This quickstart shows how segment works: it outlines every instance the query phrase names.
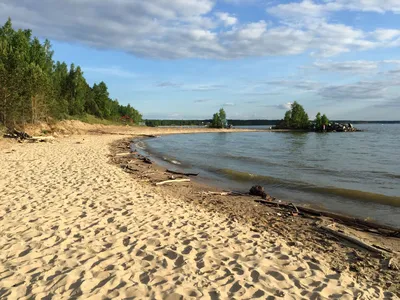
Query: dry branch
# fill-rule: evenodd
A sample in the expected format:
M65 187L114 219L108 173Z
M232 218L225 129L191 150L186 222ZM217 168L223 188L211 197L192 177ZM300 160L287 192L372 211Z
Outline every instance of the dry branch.
M131 154L131 152L121 152L123 153L118 153L114 155L116 156L126 156Z
M171 170L167 169L166 172L169 173L175 174L177 175L192 176L197 176L200 174L198 173L187 173Z
M328 232L333 235L341 238L353 243L354 244L360 247L375 253L382 254L383 254L383 251L373 246L368 244L353 236L337 231L331 228L334 224L332 224L328 226L320 226L320 228Z
M157 187L159 185L163 185L169 183L173 183L186 182L190 182L190 179L176 179L174 180L168 180L156 183Z

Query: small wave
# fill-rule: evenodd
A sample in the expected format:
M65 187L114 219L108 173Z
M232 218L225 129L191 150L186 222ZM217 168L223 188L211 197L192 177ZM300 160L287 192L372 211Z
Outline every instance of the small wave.
M253 182L256 181L263 182L271 184L287 184L287 182L283 180L279 179L275 177L268 176L255 174L227 169L221 169L220 172L221 173L234 180L241 181L249 182L249 181Z
M176 165L181 165L181 162L178 161L174 159L169 158L164 156L163 159L163 160Z
M333 187L319 187L314 185L301 182L290 181L268 176L237 171L229 169L223 169L219 171L224 175L234 180L248 182L269 184L283 187L290 189L305 191L321 194L328 194L349 199L378 203L398 207L400 207L400 197L395 196L391 196L363 191L348 189Z
M145 150L146 148L146 144L142 141L140 141L136 143L135 142L135 146L140 149Z

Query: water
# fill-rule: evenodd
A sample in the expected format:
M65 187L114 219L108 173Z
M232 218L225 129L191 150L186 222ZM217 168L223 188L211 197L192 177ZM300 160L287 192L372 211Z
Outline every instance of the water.
M146 141L145 146L151 155L167 166L174 165L176 169L200 172L200 180L223 187L238 190L247 190L254 184L263 185L268 193L275 197L297 203L304 203L358 217L371 219L381 223L400 227L400 125L357 125L365 132L345 133L295 133L273 132L213 133L182 135L172 135Z

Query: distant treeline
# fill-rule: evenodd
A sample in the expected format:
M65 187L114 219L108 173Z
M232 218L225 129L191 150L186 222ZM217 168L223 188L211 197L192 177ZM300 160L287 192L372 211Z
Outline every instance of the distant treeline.
M208 124L212 122L212 119L196 120L156 120L145 120L146 126L203 126ZM252 126L271 125L276 125L280 120L237 120L227 119L228 124L235 126Z
M145 120L145 124L152 127L163 126L204 126L211 123L212 119L198 120L174 120L148 119L150 120ZM228 124L235 126L273 126L278 124L282 120L232 120L228 119ZM331 120L332 123L336 122L341 123L364 124L400 124L400 121L363 121L341 120Z
M335 120L330 122L344 123L361 124L400 124L400 121L363 121L357 120L359 121L345 120Z
M68 67L65 62L54 62L50 42L46 39L43 44L36 37L32 38L32 30L14 30L10 18L0 30L0 123L10 126L18 124L33 123L51 118L56 119L61 119L88 114L104 119L137 123L141 121L141 114L128 104L127 106L120 105L117 100L112 100L109 96L107 85L103 82L89 86L80 67L73 64Z

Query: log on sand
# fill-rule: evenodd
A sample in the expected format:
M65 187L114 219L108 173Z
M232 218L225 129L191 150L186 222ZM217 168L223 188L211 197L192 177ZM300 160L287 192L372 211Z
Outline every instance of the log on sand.
M176 171L167 169L166 172L169 173L178 175L191 176L197 176L200 174L198 173L188 173Z
M190 179L176 179L174 180L168 180L160 182L157 182L156 184L157 186L166 184L171 183L187 182L190 182Z
M298 212L305 214L321 217L326 217L334 219L336 221L345 225L352 226L356 228L361 229L368 232L382 234L386 236L395 237L400 238L400 231L396 228L387 225L379 224L372 222L359 219L325 211L321 211L316 209L308 208L310 207L296 206ZM261 199L257 199L256 202L264 204L270 206L281 207L289 209L293 209L293 204L280 202L269 201Z
M353 236L337 230L333 229L335 226L335 224L331 224L327 226L321 225L320 228L324 230L337 237L339 237L348 241L360 247L370 251L374 253L377 253L383 255L384 251L373 246Z

